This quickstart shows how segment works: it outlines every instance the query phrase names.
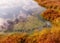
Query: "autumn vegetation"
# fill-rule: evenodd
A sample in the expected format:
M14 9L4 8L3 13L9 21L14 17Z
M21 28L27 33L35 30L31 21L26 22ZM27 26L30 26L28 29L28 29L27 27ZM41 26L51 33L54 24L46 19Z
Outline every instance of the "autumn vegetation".
M60 5L58 4L60 4L60 0L34 0L39 3L38 4L45 7L49 9L57 9L55 10L59 9L58 10L60 9Z
M60 18L60 12L57 11L52 9L48 9L43 13L41 14L43 18L49 21L53 22L55 19Z
M26 37L27 37L26 33L22 33L14 32L15 33L10 33L0 36L1 37L0 42L1 43L21 43L25 42ZM2 36L3 36L3 37L2 38Z
M39 15L42 16L43 19L50 22L52 24L51 27L48 28L48 27L43 27L43 29L40 30L38 30L38 27L40 29L40 26L43 26L44 24L43 22L39 20L36 16L31 16L29 18L26 19L26 21L22 22L21 21L18 23L14 25L14 28L13 28L14 32L10 32L10 33L4 33L4 34L0 34L0 43L60 43L60 11L55 9L60 9L60 5L59 5L60 2L59 0L34 0L38 2L39 5L45 6L48 9L41 14ZM35 31L25 32L23 30L26 30L29 31L29 30L34 30ZM16 30L19 30L24 32L15 32ZM22 30L22 29L24 29ZM51 8L51 9L50 9Z

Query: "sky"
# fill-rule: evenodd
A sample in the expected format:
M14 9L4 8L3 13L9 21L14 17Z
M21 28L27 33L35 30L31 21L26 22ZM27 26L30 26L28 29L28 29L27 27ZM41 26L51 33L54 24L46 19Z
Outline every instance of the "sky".
M21 16L26 17L28 15L32 14L37 14L45 9L41 7L37 4L37 3L31 0L0 0L0 24L3 24L1 22L5 21L7 19L14 19L16 17ZM41 8L42 8L42 9L41 10ZM35 12L36 13L34 13L34 12Z

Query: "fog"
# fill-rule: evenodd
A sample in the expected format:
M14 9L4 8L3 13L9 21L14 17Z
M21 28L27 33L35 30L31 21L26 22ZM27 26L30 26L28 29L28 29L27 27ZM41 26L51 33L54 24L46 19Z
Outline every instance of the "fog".
M17 16L27 17L25 16L33 14L37 14L41 13L44 9L45 11L45 9L37 4L37 3L32 0L0 0L0 19L1 17L0 21L2 22L2 18L4 22L5 21L8 19L12 20L13 19L19 17ZM1 23L0 22L0 24L1 24Z

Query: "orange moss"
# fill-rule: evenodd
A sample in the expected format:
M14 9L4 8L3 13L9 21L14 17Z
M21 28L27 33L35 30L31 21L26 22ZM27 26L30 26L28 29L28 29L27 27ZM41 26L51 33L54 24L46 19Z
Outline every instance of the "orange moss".
M52 21L53 25L60 26L60 17L58 18L56 18L53 22Z
M44 16L42 17L47 20L52 22L54 25L53 24L51 28L45 28L40 31L37 30L30 34L22 33L14 33L5 35L3 36L4 37L0 36L0 43L60 43L60 24L59 26L60 21L59 22L60 18L60 12L56 10L53 9L60 9L60 4L59 6L60 3L60 2L59 2L56 0L48 0L50 1L46 0L36 0L39 4L48 8L54 8L52 9L48 9L40 16ZM56 26L57 24L58 26Z
M24 33L20 34L22 33L17 33L9 34L7 37L7 35L3 38L0 40L0 43L60 43L60 27L58 26L53 26L50 28L44 28L44 29L40 31L36 31L28 35Z
M47 8L54 9L58 9L59 11L60 7L60 0L35 0L38 4Z
M2 39L0 42L1 43L23 43L26 37L26 34L24 33L20 34L22 33L14 33L9 35L8 33L8 36L3 38Z
M52 21L57 18L60 17L60 12L56 11L52 9L47 9L42 15L44 19L49 20L47 21Z
M45 28L45 29L39 32L35 33L35 32L27 38L25 43L60 43L60 27L57 27L53 26L53 27L49 29L50 28ZM58 28L58 29L57 30L57 28Z

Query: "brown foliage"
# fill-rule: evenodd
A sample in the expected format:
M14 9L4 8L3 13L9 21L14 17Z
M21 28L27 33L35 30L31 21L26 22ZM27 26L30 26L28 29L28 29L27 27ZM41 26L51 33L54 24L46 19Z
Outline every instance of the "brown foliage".
M60 8L60 0L35 0L38 4L47 8L54 9L58 10L57 9L59 10Z
M6 37L2 38L0 41L0 43L24 43L25 37L26 39L26 34L24 33L20 34L22 33L15 33L11 34L6 35Z
M60 28L59 26L57 30L57 27L53 26L50 30L49 27L47 30L47 28L39 32L36 32L35 34L35 32L30 36L26 39L26 43L60 43Z
M60 26L60 17L55 19L54 19L52 23L54 24L52 25Z
M34 32L28 35L25 33L15 33L9 34L5 36L4 36L0 39L0 43L60 43L60 27L58 26L53 26L50 28L44 28L43 30Z
M30 34L26 34L26 33L11 33L11 34L2 35L2 36L0 36L0 43L60 43L60 25L59 24L60 23L60 12L56 10L53 10L58 8L60 9L60 5L59 4L60 4L60 2L57 1L57 0L50 0L48 1L48 0L36 0L37 2L43 6L47 7L47 8L54 8L54 9L48 9L42 15L44 19L48 20L48 21L51 21L52 23L54 23L54 25L53 24L51 28L44 28L44 29L42 29L41 31L34 31L33 33ZM56 26L56 25L59 25L59 26ZM31 18L29 19L30 20ZM36 19L37 22L37 19ZM57 24L55 25L55 24ZM41 3L40 2L41 2ZM33 19L32 20L33 20ZM28 23L27 24L28 24ZM35 26L35 25L34 25ZM29 27L29 26L28 27ZM33 26L32 26L33 27ZM20 27L19 28L20 28Z
M42 14L43 18L49 21L53 21L55 19L60 17L60 12L50 9L47 10Z

